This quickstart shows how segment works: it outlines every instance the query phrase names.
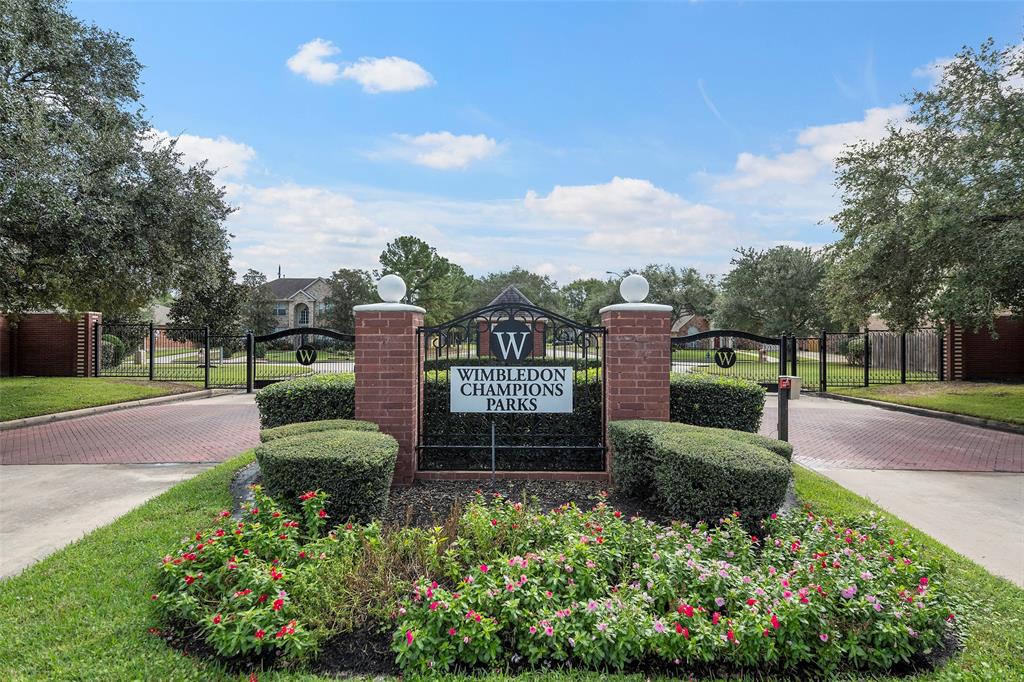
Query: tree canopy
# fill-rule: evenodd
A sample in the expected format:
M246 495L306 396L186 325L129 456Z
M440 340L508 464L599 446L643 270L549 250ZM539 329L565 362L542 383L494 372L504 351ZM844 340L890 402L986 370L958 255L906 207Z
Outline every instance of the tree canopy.
M380 270L374 274L377 279L386 274L396 274L402 277L407 286L406 302L421 306L427 310L426 318L430 324L443 321L463 311L465 296L473 280L462 268L437 253L436 249L419 238L406 235L389 242L380 256Z
M977 49L965 47L945 68L941 79L930 89L907 98L912 111L903 125L891 125L882 141L855 145L837 159L837 184L842 196L841 211L832 218L843 236L830 248L833 267L828 281L829 298L836 315L857 324L876 312L895 328L907 329L928 321L957 323L978 328L1003 309L1024 314L1024 146L1024 48L997 49L990 39Z
M335 271L328 280L331 290L325 301L327 308L325 326L344 333L355 333L355 323L353 306L379 301L370 272L364 270L342 268Z
M538 274L517 266L510 270L491 273L474 279L466 302L467 310L479 308L487 305L507 287L513 285L532 302L539 307L558 312L563 309L563 302L557 282L547 275Z
M830 324L827 304L822 285L827 269L826 260L808 248L798 248L782 245L763 251L750 248L737 249L738 256L732 259L733 269L722 278L720 295L715 302L713 319L716 327L742 330L769 336L777 336L784 333L804 336L815 335Z
M250 268L243 276L242 282L239 286L239 325L242 330L251 332L257 335L266 334L272 332L276 324L274 312L275 299L265 274Z
M156 147L146 144L150 128L142 112L138 84L141 67L126 38L73 18L60 0L0 3L0 304L0 308L13 317L31 309L52 309L69 313L92 309L116 314L133 312L197 275L205 278L218 272L229 236L222 225L230 210L205 163L185 169L173 141Z

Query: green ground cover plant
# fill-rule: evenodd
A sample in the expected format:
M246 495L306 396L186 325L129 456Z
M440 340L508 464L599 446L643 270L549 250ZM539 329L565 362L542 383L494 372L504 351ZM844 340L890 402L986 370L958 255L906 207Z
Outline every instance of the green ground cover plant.
M114 378L50 377L14 377L0 379L0 421L5 421L148 398L196 390L196 386L171 382L153 382Z
M834 393L976 417L1015 424L1024 425L1024 384L967 382L958 382L928 383L869 386L865 388L830 387L829 391Z
M207 526L232 504L228 486L234 472L254 459L251 451L179 485L128 514L0 584L0 677L16 681L42 679L93 680L205 680L243 682L250 679L250 671L229 670L213 659L189 655L167 645L159 611L150 596L161 590L162 556L190 533ZM962 650L941 667L910 676L863 673L837 673L832 679L931 682L942 680L1020 680L1024 654L1024 591L896 519L889 519L893 533L911 540L923 561L940 561L945 565L944 590L953 602ZM367 574L338 571L334 603L354 604L338 615L304 596L310 626L350 630L354 619L366 617L365 597L378 602L381 588L429 572L433 554L428 531L407 528L399 537L389 532L368 541ZM848 519L881 509L820 475L794 465L796 492L818 518ZM654 672L619 675L578 670L546 670L515 675L501 670L470 677L454 673L440 677L449 680L592 682L610 679L633 682L662 678ZM259 682L327 680L331 678L296 669L265 669L257 663L255 673ZM792 679L781 673L751 672L732 675L728 679L773 680ZM393 574L396 563L382 561L382 557L399 557L405 573ZM700 679L725 680L710 671ZM298 602L300 591L288 593Z

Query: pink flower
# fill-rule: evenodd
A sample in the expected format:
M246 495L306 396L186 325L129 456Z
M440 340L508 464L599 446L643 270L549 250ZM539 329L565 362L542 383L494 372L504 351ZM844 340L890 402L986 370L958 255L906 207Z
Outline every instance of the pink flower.
M413 630L407 630L406 635L406 637L407 645L411 645L413 643L414 639L414 635L412 631Z
M659 633L663 633L665 630L665 628L663 624L660 620L656 620L654 623L654 630Z
M485 564L481 564L479 568L481 572L485 573L489 571L489 567Z
M780 627L780 623L776 615L772 613L771 620L771 624L774 629L778 629Z
M822 633L818 636L822 642L828 642L830 636L826 633Z
M545 635L549 636L553 636L553 630L552 626L546 626L545 629Z
M450 628L448 631L449 635L451 636L455 636L456 634L456 629L454 628Z
M597 629L601 632L603 632L607 630L607 624L602 622L597 624Z
M714 612L712 617L712 621L713 625L717 625L719 623L720 619L720 613L718 612Z
M529 630L530 634L536 634L537 630L536 626L530 626Z

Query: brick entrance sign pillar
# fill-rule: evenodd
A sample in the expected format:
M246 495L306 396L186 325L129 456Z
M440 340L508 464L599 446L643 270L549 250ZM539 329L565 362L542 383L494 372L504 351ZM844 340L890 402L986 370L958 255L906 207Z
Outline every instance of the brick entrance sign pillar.
M607 328L604 373L607 422L626 419L643 419L668 421L671 359L671 306L643 302L649 291L649 285L642 276L634 274L624 278L619 290L626 302L601 308L602 324ZM608 466L610 474L613 453L609 452Z
M393 485L410 485L413 481L416 465L416 444L418 425L417 397L422 365L417 353L417 328L423 325L424 308L400 303L406 291L406 284L397 275L387 275L379 281L377 288L384 303L354 306L356 347L355 362L356 386L356 418L378 423L381 431L394 437L400 444Z

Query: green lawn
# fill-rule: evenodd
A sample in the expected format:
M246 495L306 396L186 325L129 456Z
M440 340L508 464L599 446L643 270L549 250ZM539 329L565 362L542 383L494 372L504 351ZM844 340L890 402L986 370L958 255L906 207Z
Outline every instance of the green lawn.
M0 378L0 421L4 421L147 398L193 390L197 390L195 386L166 382L153 382L114 378L34 377L17 377L13 378Z
M154 364L154 376L158 382L172 381L197 383L201 385L204 380L204 368L197 365L194 358L190 360ZM244 358L239 362L227 362L215 363L210 369L210 382L212 386L225 386L229 385L244 386L246 382L246 366ZM257 362L255 379L290 378L314 374L314 370L298 363L269 363ZM117 369L104 370L109 373L116 372L147 379L149 375L149 364L122 363Z
M183 536L207 525L213 515L232 504L227 487L235 470L253 459L250 451L177 486L135 510L33 566L20 575L0 583L0 678L7 680L53 679L70 680L246 680L248 675L230 674L211 662L181 655L148 629L159 625L147 596L156 589L154 578L160 557ZM897 680L1020 680L1024 667L1024 592L914 529L915 540L948 565L948 589L961 595L957 611L965 628L965 649L944 667L920 677L873 678ZM795 466L797 493L821 513L840 516L857 514L877 507L821 476ZM613 676L601 674L537 672L517 679L602 680L646 680L646 675ZM259 680L315 680L316 676L290 671L259 673ZM508 679L499 673L477 679ZM756 673L746 679L774 679Z
M830 392L947 412L1024 425L1024 384L957 382L928 383L885 386L873 386L857 388L829 388Z

